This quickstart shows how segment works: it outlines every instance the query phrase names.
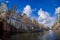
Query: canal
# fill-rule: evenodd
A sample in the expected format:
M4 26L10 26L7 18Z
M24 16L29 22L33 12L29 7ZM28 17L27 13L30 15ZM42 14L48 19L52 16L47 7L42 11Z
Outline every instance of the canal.
M7 39L9 40L60 40L60 32L58 31L54 31L50 30L48 31L37 33L19 33L12 35Z

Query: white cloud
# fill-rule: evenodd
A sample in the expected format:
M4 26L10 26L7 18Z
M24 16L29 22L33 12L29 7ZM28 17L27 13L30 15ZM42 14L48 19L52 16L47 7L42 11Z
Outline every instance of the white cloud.
M55 9L55 13L59 13L60 11L60 7L59 7Z
M39 18L38 16L38 22L44 24L48 25L46 26L50 26L54 23L54 19L56 18L50 16L48 12L42 10L42 9L41 7L39 11L38 9L38 14Z
M9 1L6 1L6 3L9 3Z
M30 5L26 5L26 7L24 7L23 13L24 13L29 17L32 12L31 6Z
M21 15L25 14L29 17L30 17L32 12L38 10L36 8L32 9L30 5L26 5L23 10L23 14Z
M41 9L38 11L39 18L44 19L46 19L48 16L49 18L49 16L48 12L46 12Z
M7 5L5 3L1 3L0 10L0 12L5 11L5 13L7 9L8 11Z

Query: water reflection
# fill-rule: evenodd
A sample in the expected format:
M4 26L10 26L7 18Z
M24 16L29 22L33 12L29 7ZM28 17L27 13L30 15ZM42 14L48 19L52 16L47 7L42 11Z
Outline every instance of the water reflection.
M55 35L53 31L51 30L48 31L48 32L44 34L41 38L39 37L40 40L55 40Z
M19 33L11 36L8 40L60 40L60 37L59 39L60 35L59 36L58 32L55 32L51 30L50 30L46 32L34 33Z

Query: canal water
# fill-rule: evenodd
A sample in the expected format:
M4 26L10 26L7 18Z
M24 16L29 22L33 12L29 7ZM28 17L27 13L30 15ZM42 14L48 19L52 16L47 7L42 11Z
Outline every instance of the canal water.
M14 35L10 36L11 37L7 39L10 40L60 40L60 32L58 31L54 31L50 30L48 31L37 33L18 33Z

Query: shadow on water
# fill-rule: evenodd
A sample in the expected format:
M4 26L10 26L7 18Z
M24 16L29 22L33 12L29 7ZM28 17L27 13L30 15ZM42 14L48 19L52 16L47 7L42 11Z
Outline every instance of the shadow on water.
M60 32L55 31L55 32L51 30L48 31L36 33L16 33L18 34L12 33L15 35L9 35L10 37L6 40L60 40Z
M37 40L38 36L41 36L45 33L42 32L40 33L20 33L10 36L12 37L8 40Z

